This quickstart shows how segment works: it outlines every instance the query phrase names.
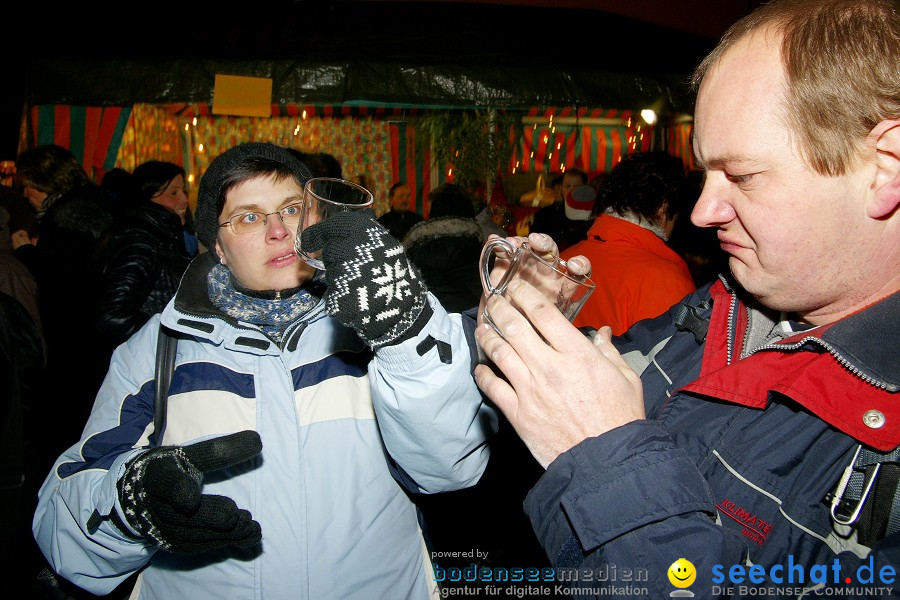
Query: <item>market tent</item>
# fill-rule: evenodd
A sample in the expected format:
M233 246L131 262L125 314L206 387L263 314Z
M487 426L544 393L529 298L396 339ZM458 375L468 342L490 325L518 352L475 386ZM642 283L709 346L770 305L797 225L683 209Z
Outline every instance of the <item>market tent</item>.
M26 117L20 138L23 145L53 141L71 147L96 177L113 166L154 158L177 161L199 176L204 170L204 157L214 156L219 148L257 136L271 136L308 151L337 151L344 164L374 174L380 187L400 179L413 182L419 198L446 175L430 167L428 157L415 152L415 116L438 110L496 109L522 112L523 116L557 118L556 126L524 131L519 154L523 170L558 170L563 155L589 170L605 170L624 152L638 148L636 113L651 105L667 117L647 139L689 159L685 146L690 124L682 118L694 101L686 83L692 66L712 46L712 39L595 11L446 3L380 2L275 3L266 15L253 15L250 26L240 23L241 16L220 11L186 23L183 44L162 50L149 39L164 28L157 18L129 23L128 37L79 38L76 52L42 50L30 59ZM261 123L247 117L212 115L215 76L219 74L268 78L272 83L272 116ZM339 131L341 143L321 136ZM361 149L354 155L342 152L353 145Z

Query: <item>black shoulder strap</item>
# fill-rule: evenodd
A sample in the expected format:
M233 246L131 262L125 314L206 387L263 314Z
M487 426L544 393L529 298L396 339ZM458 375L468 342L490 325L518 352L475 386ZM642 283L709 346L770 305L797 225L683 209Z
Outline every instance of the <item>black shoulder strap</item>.
M178 340L177 334L160 324L158 336L155 370L154 425L154 431L155 445L161 445L162 439L166 424L167 400L174 368Z

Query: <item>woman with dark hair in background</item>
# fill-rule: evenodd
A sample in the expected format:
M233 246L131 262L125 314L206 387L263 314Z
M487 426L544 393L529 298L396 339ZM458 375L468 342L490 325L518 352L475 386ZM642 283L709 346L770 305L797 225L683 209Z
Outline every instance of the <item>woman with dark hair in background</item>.
M189 209L183 168L175 164L161 161L148 161L138 166L133 172L134 184L139 196L137 203L129 208L126 216L110 235L105 253L99 300L95 315L95 325L109 346L109 352L141 327L154 314L160 312L174 294L192 256L186 245L184 228Z

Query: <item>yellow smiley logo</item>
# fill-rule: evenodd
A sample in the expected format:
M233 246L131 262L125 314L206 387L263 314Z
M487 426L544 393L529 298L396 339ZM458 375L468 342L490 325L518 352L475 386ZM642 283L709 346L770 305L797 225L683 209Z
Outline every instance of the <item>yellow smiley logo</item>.
M678 558L669 568L667 574L672 585L678 588L686 588L693 584L696 578L696 570L693 564L685 558Z

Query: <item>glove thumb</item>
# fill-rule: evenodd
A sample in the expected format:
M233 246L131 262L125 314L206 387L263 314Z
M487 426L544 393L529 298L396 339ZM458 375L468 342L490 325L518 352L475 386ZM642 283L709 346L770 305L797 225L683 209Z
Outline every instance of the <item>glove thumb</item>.
M185 457L202 473L209 472L239 464L260 453L262 449L262 443L259 434L251 429L211 439L182 447Z

